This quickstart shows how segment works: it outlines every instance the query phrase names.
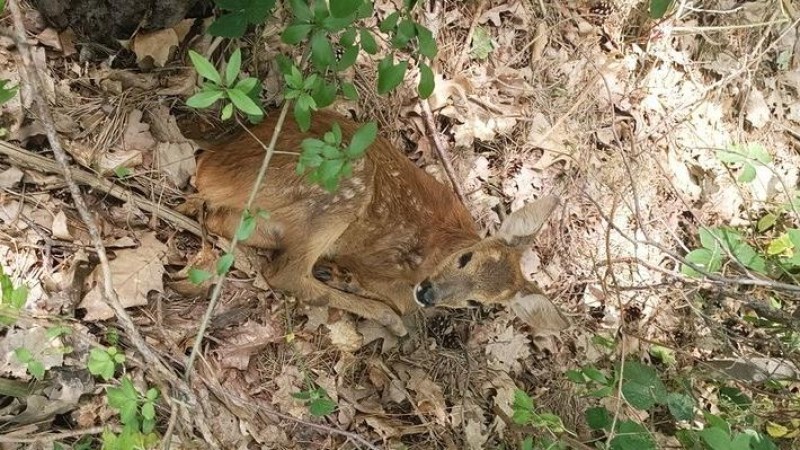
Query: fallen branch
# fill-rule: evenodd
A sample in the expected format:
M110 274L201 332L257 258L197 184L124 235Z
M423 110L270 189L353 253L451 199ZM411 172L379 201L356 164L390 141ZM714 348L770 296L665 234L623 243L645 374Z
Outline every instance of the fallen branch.
M454 170L451 163L450 158L442 143L438 133L430 106L427 100L420 100L420 104L423 118L426 124L427 129L434 146L436 153L442 164L455 192L462 204L466 204L466 198L460 185L457 181Z

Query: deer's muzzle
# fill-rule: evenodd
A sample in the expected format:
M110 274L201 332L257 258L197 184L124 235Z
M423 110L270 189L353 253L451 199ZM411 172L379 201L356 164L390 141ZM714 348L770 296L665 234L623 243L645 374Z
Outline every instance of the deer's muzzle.
M436 302L436 296L434 291L433 286L429 279L427 278L417 285L414 290L414 296L416 301L420 306L427 307L433 306Z

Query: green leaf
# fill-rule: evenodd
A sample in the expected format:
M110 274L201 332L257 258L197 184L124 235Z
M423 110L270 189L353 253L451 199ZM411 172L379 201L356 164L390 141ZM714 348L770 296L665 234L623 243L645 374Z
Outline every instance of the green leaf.
M653 19L661 19L665 15L669 8L673 0L650 0L650 17Z
M514 395L514 400L512 404L512 408L513 412L512 419L516 424L525 425L531 423L534 417L534 412L535 404L533 400L525 391L516 388Z
M340 172L345 161L341 159L325 160L320 164L318 173L322 181L328 180L337 179Z
M28 296L28 289L25 284L18 286L12 290L9 296L9 305L14 309L19 310L23 308L27 300Z
M694 402L692 398L686 395L678 393L670 393L667 397L667 405L670 412L676 420L683 421L687 421L694 418Z
M353 159L361 157L369 146L374 142L377 136L377 124L374 122L368 122L360 127L354 134L346 151L348 157Z
M289 0L290 7L295 18L302 22L310 22L313 18L313 14L306 0Z
M231 253L225 253L217 262L217 266L216 270L218 275L224 275L228 273L234 261L234 255Z
M431 69L427 64L420 62L419 68L420 70L420 81L418 87L418 91L420 98L425 99L432 95L435 86L434 75Z
M587 366L582 369L583 374L589 379L599 384L604 385L608 385L609 383L608 377L601 371L596 368L591 366Z
M27 369L30 374L37 379L40 380L44 378L45 370L43 363L37 360L32 360L27 363Z
M419 24L416 24L416 31L418 39L420 53L425 56L431 59L435 58L438 52L437 44L431 31L425 27Z
M752 400L737 387L730 387L724 386L719 389L719 397L724 400L729 402L741 410L748 410L752 404Z
M312 416L317 417L323 417L328 415L334 412L337 408L337 404L332 400L328 398L322 398L313 400L309 404L309 411Z
M330 12L333 17L340 18L344 18L349 16L353 14L361 7L362 1L360 0L330 0Z
M616 436L610 443L610 450L647 450L656 449L655 443L646 429L640 424L631 420L624 420L619 423Z
M259 106L249 97L243 92L237 89L228 89L226 92L231 101L238 110L250 115L263 115L263 112Z
M328 83L322 80L320 80L314 87L311 92L311 96L317 108L324 108L332 104L336 97L336 85L332 83Z
M706 272L713 273L718 271L721 266L721 260L718 253L715 253L705 248L701 248L692 251L685 256L686 261L695 265ZM686 264L681 267L681 272L688 276L697 277L701 276L701 274Z
M384 33L387 33L395 28L400 17L399 12L395 11L388 16L381 22L379 26L379 30Z
M256 218L252 215L245 211L243 219L240 224L236 232L236 236L239 241L245 241L251 236L255 229L256 225Z
M127 167L122 166L118 166L114 168L114 173L117 178L124 179L130 177L133 173L131 169Z
M158 389L154 388L149 388L146 394L146 398L151 401L155 401L159 396L159 392Z
M771 240L767 248L767 254L771 256L779 255L783 253L793 249L794 246L787 232L776 238Z
M533 439L531 436L526 436L520 445L520 450L533 450L535 449Z
M297 123L301 131L305 132L310 128L311 120L311 114L309 108L303 108L301 104L297 101L294 108L294 116Z
M706 428L700 431L699 434L701 438L707 445L710 450L731 450L732 443L728 433L720 428L712 427L710 428Z
M119 411L121 422L126 425L133 424L138 425L137 420L138 394L129 376L126 376L122 379L119 387L111 387L107 388L107 399L109 406Z
M747 155L751 158L763 164L768 164L772 162L772 158L768 151L760 144L755 143L747 145Z
M613 422L613 418L607 408L603 407L593 407L586 410L585 417L587 424L594 430L608 430Z
M323 71L333 65L335 59L332 47L325 32L317 31L312 35L311 42L311 61L318 70Z
M71 334L72 330L69 326L57 326L51 327L47 329L46 335L48 339L53 339L60 336L67 335Z
M738 177L738 181L744 183L749 183L755 180L756 176L756 171L754 167L750 164L744 164L740 176Z
M348 27L346 31L341 34L339 38L339 45L346 47L354 46L356 42L356 38L358 34L356 28L352 27Z
M484 60L488 58L494 47L493 47L491 35L485 27L477 26L473 34L470 52L470 56L478 60Z
M151 402L147 402L142 405L141 410L142 418L150 420L154 420L155 416L155 411L154 404Z
M315 101L311 95L303 93L298 96L297 105L302 109L309 111L315 110L317 109Z
M365 28L361 28L359 32L360 38L360 45L363 50L368 54L373 55L378 52L378 47L376 42L372 34L369 30Z
M186 102L187 106L194 108L201 109L206 108L210 106L223 97L224 92L220 90L203 90L190 97Z
M209 60L193 50L189 50L189 55L192 62L199 75L218 85L222 85L222 81L219 73Z
M351 45L353 46L346 47L341 57L337 63L336 66L337 71L343 71L347 69L352 66L355 62L357 58L359 51L359 47L356 45Z
M578 370L571 369L566 372L567 379L577 384L586 384L586 379L582 371Z
M391 55L387 55L379 64L378 69L378 93L383 95L393 90L403 81L408 65L407 61L401 61L395 65L393 62L393 58Z
M767 213L762 217L759 220L757 224L757 231L761 232L765 231L771 228L776 224L778 217L777 215L771 213Z
M300 391L302 392L291 393L291 397L301 400L310 400L311 398L311 391Z
M347 82L343 82L340 87L342 94L349 100L355 101L359 98L358 93L355 87L352 83Z
M655 405L656 401L652 392L649 386L634 382L624 382L622 386L622 393L625 399L630 405L639 410L646 411L650 409Z
M416 30L415 23L409 19L403 19L398 24L396 33L392 41L392 45L398 48L405 46L412 38L416 37Z
M247 30L248 18L243 12L234 12L222 15L211 24L208 29L209 34L216 36L228 38L235 38L243 36Z
M210 272L192 267L188 272L188 278L192 284L201 284L209 279L213 276Z
M220 116L221 120L225 121L230 119L233 115L233 103L227 103L223 108L221 111Z
M314 25L308 24L293 24L285 29L281 36L282 41L290 45L295 45L299 43L306 38L309 33L312 29Z
M116 366L114 361L111 356L106 350L98 348L93 348L90 352L87 367L89 371L92 375L99 376L104 380L107 381L113 378Z
M20 347L15 349L14 353L17 359L22 363L27 363L33 360L33 356L31 351L24 347Z
M226 86L231 87L237 78L240 72L241 68L241 51L238 47L233 53L230 58L226 67L225 76Z

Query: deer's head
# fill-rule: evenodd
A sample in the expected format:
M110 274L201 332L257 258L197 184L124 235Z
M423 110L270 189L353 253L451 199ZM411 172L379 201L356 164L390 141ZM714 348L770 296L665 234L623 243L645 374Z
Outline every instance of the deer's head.
M521 316L541 314L543 308L552 308L551 313L558 314L536 285L525 278L520 266L522 253L530 246L535 236L559 202L557 196L545 196L527 205L508 216L496 235L464 248L460 248L442 260L438 267L414 288L413 296L416 302L423 307L438 306L456 308L468 306L472 302L487 304L510 304Z

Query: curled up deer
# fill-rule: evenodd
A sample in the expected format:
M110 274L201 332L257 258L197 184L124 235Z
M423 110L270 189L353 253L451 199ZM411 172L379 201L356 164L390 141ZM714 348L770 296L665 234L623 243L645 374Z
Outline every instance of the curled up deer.
M296 174L297 152L304 137L321 136L336 122L340 124L345 141L350 140L358 125L331 112L318 111L309 131L303 134L292 120L287 120L278 140L278 153L274 154L255 206L269 212L269 220L261 220L245 245L275 251L273 261L263 272L271 287L288 293L309 304L334 307L380 323L399 336L407 333L402 317L417 307L463 307L473 303L512 305L520 316L558 331L567 325L560 313L535 284L525 278L520 267L520 257L558 203L557 197L545 196L510 214L494 237L480 239L470 213L450 189L413 164L386 139L378 137L363 157L354 165L351 177L343 179L337 191L330 193ZM264 155L264 149L247 133L208 147L200 157L195 184L207 210L205 225L212 232L227 238L233 237L243 208ZM269 141L276 122L276 114L250 130L263 142ZM352 277L344 288L328 282L334 268Z

